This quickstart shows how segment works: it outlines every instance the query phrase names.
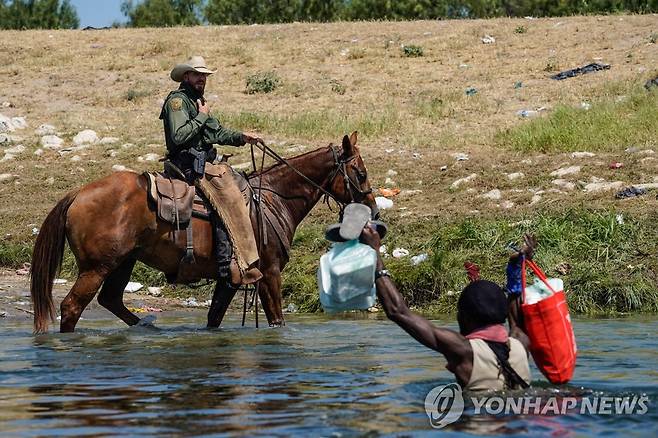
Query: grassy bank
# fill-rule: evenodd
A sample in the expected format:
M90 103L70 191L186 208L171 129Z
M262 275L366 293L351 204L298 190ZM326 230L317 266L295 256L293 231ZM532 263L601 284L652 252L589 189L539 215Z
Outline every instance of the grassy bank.
M563 278L571 310L578 313L658 312L658 243L656 236L655 225L658 215L632 216L608 210L571 209L560 212L484 219L463 218L452 221L437 218L411 224L392 222L390 237L385 242L389 253L396 247L403 247L411 251L411 255L422 253L430 254L428 260L414 266L409 257L397 259L388 256L385 262L399 288L411 306L438 312L453 312L460 291L468 283L462 263L470 261L480 265L482 277L504 284L504 273L507 256L505 248L508 242L516 242L524 232L534 232L540 243L535 259L548 275ZM284 276L287 299L298 304L301 309L311 311L317 310L319 305L314 276L317 265L317 250L323 245L320 230L306 233L296 239L297 246L290 265Z
M67 191L110 174L115 164L139 171L160 169L161 164L144 157L165 153L160 115L161 102L176 85L168 78L172 66L193 54L201 54L218 73L210 77L205 94L213 112L228 128L255 131L282 156L292 156L326 145L355 130L373 189L392 187L402 190L383 219L391 225L388 248L405 247L414 254L429 253L430 261L412 267L407 259L389 261L401 288L413 305L449 311L465 281L461 266L467 258L482 265L485 276L501 281L505 241L519 238L525 229L535 229L543 243L538 259L550 273L561 262L572 266L564 276L575 311L654 311L656 276L655 227L658 137L658 93L641 87L656 75L655 15L617 15L534 19L454 20L403 22L306 23L248 26L212 26L160 29L117 29L98 31L1 31L0 49L10 55L0 69L0 113L8 118L24 117L23 124L0 139L0 266L18 268L29 261L36 228ZM285 279L286 298L308 312L318 309L315 275L316 262L328 245L322 238L323 227L336 221L335 213L319 205L299 228ZM610 64L610 69L559 81L550 78L554 73L593 62ZM132 280L148 285L163 284L163 276L138 263ZM647 195L616 201L615 189L641 184L651 188ZM43 149L41 124L49 124L62 141L62 149ZM85 129L95 130L101 140L71 151L75 134ZM233 165L249 165L249 148L220 148L220 152L234 152ZM166 293L203 295L210 287L194 291L179 287ZM74 275L73 259L67 251L63 276ZM609 222L619 214L626 218L623 224ZM495 36L495 43L483 44L484 35ZM635 246L646 252L645 260L634 251Z

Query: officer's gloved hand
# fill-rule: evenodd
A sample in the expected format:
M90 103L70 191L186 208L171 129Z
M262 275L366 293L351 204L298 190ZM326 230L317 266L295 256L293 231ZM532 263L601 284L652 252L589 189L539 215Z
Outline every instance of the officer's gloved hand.
M243 136L242 140L247 144L251 144L254 145L259 144L263 146L265 146L264 140L256 135L254 134L247 133L243 133L242 136Z

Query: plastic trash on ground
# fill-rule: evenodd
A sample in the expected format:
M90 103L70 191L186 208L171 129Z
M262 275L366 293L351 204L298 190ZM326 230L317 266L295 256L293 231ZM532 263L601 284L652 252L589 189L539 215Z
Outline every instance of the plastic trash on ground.
M374 276L377 258L376 250L355 240L346 242L336 243L320 260L320 264L317 274L317 278L320 295L320 301L326 313L330 313L348 310L367 309L373 306L375 302Z
M388 209L393 207L393 201L382 196L376 196L375 199L377 207L381 210Z
M395 258L400 258L404 257L409 256L410 252L406 249L402 248L395 248L392 253L392 256Z
M141 283L137 282L128 282L128 283L125 288L124 291L129 293L133 293L141 289L143 286Z
M422 254L421 254L411 257L411 262L414 266L419 264L427 260L428 258L428 254L424 253Z

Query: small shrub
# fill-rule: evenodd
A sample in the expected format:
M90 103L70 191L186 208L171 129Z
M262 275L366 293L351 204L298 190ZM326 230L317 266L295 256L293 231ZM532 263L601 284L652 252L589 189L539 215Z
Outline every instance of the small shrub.
M336 93L340 95L344 95L346 91L346 86L338 81L333 79L330 83L332 92Z
M273 91L281 84L281 80L275 72L269 71L271 72L258 72L247 77L246 82L246 94L269 93Z
M362 48L355 48L351 50L350 50L347 56L347 59L352 60L364 58L366 54L366 50Z
M132 102L136 101L144 97L150 96L150 92L143 90L139 90L130 88L125 94L125 99Z
M559 65L556 59L554 58L549 58L545 67L544 66L544 71L549 72L553 72L559 70Z
M421 46L411 45L406 45L402 47L403 52L406 57L419 57L423 56L423 49Z
M521 25L515 28L514 32L518 34L523 34L527 33L527 29L525 26Z

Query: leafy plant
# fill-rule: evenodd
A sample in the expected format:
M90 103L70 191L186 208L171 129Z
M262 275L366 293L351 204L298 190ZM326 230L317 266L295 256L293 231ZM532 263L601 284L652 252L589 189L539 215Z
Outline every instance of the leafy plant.
M247 77L246 82L246 88L245 92L248 94L265 93L269 93L275 90L281 83L279 76L275 72L269 71L267 72L258 72Z
M413 45L403 45L402 50L405 56L410 57L419 57L423 56L423 49L421 46Z

